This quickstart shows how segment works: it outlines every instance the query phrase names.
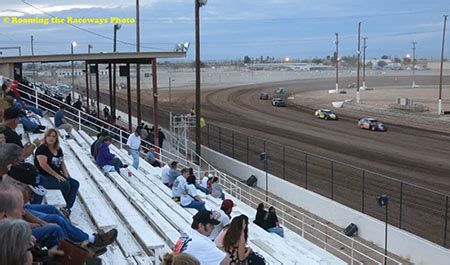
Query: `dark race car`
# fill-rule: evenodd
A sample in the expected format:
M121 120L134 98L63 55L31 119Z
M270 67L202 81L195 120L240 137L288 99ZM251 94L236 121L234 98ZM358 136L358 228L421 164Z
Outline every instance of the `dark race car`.
M358 127L360 127L362 129L366 129L374 131L387 131L387 129L382 122L379 121L373 118L361 118L358 122Z
M260 100L268 100L269 98L269 94L264 92L263 92L261 93L260 94Z

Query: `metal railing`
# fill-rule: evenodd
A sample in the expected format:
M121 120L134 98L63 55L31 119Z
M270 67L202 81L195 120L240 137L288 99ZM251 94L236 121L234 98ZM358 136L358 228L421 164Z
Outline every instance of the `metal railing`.
M365 263L361 259L378 264L382 264L385 258L384 254L368 245L347 236L340 231L330 226L313 216L308 215L286 204L273 196L269 195L269 201L275 204L279 207L280 219L284 224L301 232L302 237L308 236L315 240L320 242L319 246L338 254L347 259L350 264L361 264ZM48 96L30 87L21 84L22 88L18 87L20 91L30 98L22 98L22 100L51 112L54 114L61 104L66 107L66 119L75 124L78 129L87 129L93 132L98 133L102 129L107 130L115 141L122 147L130 132L122 128L111 124L55 99ZM192 167L199 177L207 173L211 173L219 178L226 191L231 195L255 208L257 204L266 194L252 187L241 188L239 181L224 173L218 170L201 157L197 165L192 161L198 155L190 149L184 150L185 156L174 153L161 150L156 146L148 142L144 141L144 145L151 146L157 150L160 161L176 160L183 166ZM390 264L402 264L397 260L388 256L387 259ZM369 253L376 256L375 258L364 253ZM315 226L321 225L322 230ZM148 147L143 147L144 150L149 150ZM344 249L350 249L348 254ZM30 91L24 91L24 87ZM180 140L174 137L174 141Z
M448 247L447 239L450 234L449 221L449 195L367 170L300 150L285 146L253 136L246 135L242 133L208 123L206 130L203 136L204 144L210 148L259 169L264 170L264 161L260 161L259 154L264 151L267 155L267 171L271 174L343 204L354 209L384 221L384 210L377 205L375 198L383 193L390 197L389 208L389 224L396 226L440 245L444 247Z

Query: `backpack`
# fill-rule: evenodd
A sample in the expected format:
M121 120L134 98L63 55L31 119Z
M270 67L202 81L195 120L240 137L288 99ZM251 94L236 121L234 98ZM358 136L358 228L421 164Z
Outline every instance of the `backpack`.
M257 181L258 180L256 176L252 175L246 180L246 184L251 187L254 187L256 185Z

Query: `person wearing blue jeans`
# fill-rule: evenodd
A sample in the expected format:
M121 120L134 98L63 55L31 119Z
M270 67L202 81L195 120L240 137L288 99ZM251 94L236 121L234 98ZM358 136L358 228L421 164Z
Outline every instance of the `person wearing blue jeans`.
M66 217L70 216L71 209L74 204L79 187L79 183L76 179L71 178L64 162L64 155L59 143L59 139L57 129L51 128L46 131L43 142L35 151L35 167L40 171L38 184L48 189L56 189L61 191L66 203L65 207L61 208L61 210ZM42 200L38 198L34 202Z
M51 248L58 245L60 240L64 238L65 238L63 230L59 226L55 225L43 225L32 229L32 235L36 238L37 242L43 246L45 246L50 249Z
M271 227L273 228L268 228L267 231L271 233L275 233L275 234L279 235L279 236L284 238L284 231L282 227Z
M141 127L138 126L135 131L135 132L129 135L126 145L133 159L133 167L138 170L139 164L139 150L141 143Z
M66 203L66 208L71 209L75 203L77 192L79 188L79 182L72 178L68 178L67 180L61 181L51 176L41 174L38 176L39 180L38 184L48 189L54 189L61 190L63 196ZM34 204L38 204L42 203L43 197L35 195L35 199L33 201Z
M182 193L180 197L180 203L182 207L189 208L193 208L198 210L199 211L206 210L205 206L205 202L202 200L201 196L198 195L197 190L195 186L196 180L196 176L192 175L187 178L187 183L186 188Z
M25 205L25 209L32 214L48 223L52 223L56 224L61 228L63 232L63 236L68 238L75 242L82 242L85 240L89 240L89 235L84 232L80 229L72 225L63 215L57 208L51 205L35 205L29 204Z
M267 228L266 230L271 233L275 233L281 237L284 237L284 231L282 227L280 227L279 222L277 217L276 212L274 207L269 207L269 210L267 216L266 222Z

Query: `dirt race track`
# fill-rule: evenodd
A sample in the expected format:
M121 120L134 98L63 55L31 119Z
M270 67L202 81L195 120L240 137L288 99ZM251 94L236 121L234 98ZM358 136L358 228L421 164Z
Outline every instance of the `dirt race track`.
M298 98L302 93L317 90L327 90L334 87L334 78L310 79L235 87L225 89L203 90L202 113L208 123L234 130L231 142L230 131L224 130L219 133L212 126L207 136L207 129L203 128L203 143L214 149L261 168L261 164L256 155L264 149L263 142L252 138L249 159L244 144L247 135L258 137L286 146L287 150L277 145L267 143L269 158L269 171L292 182L383 220L383 210L376 205L375 198L382 193L390 195L389 215L390 223L442 245L450 241L450 228L444 224L450 220L446 213L449 209L447 196L450 192L450 126L445 123L416 123L410 119L404 119L382 114L373 115L342 109L336 111L339 117L339 121L327 121L316 119L313 114L314 110L312 105L300 105L301 101L289 102L287 108L276 108L271 106L269 101L259 100L259 92L263 91L272 92L276 86L284 86ZM172 105L160 99L160 108L169 111L187 112L194 104L194 90L183 90L172 94ZM386 122L388 132L374 132L357 128L356 123L358 118L365 115L372 116ZM313 156L307 157L301 152L293 149L297 149L375 172L441 193L432 193L419 188L355 169L339 163L334 164L322 158ZM375 87L410 85L411 78L403 76L397 79L380 77L368 77L366 81ZM417 81L423 85L438 85L438 76L418 76ZM349 83L354 82L354 78L342 78L340 87L345 87ZM145 104L152 104L149 95L145 95L141 101ZM450 76L444 78L444 84L450 84ZM148 113L143 114L145 119L152 120Z

